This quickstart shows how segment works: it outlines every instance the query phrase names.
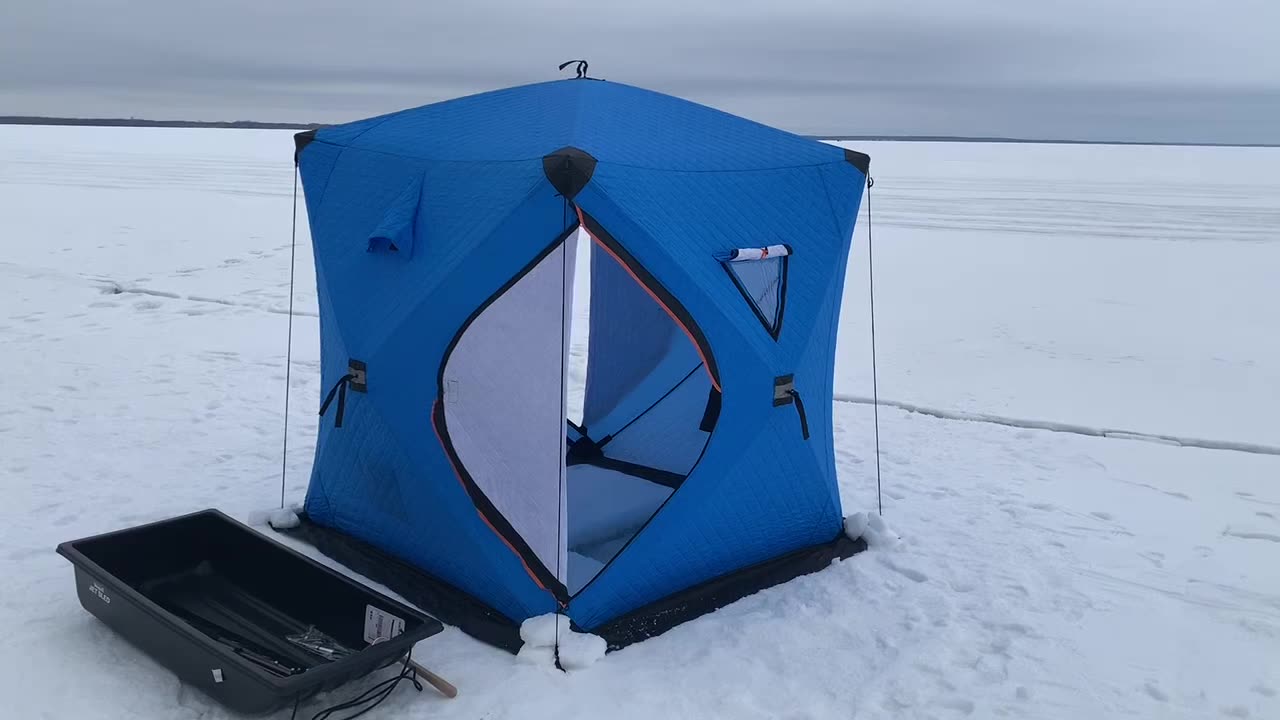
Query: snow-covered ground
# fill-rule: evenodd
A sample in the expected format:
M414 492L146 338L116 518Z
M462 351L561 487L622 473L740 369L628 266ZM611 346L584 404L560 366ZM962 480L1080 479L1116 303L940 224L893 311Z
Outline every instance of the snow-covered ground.
M923 405L1146 432L1280 445L1280 332L1280 176L1273 171L1280 149L888 143L866 147L872 158L878 334L881 396ZM848 283L837 390L862 393L869 385L865 282ZM851 278L864 279L865 264L854 268Z
M451 630L422 644L415 655L462 689L456 701L400 690L374 717L1079 718L1280 718L1280 457L937 418L886 406L881 411L885 516L903 540L750 598L569 675L522 662ZM214 505L242 518L278 503L288 285L292 142L281 132L0 127L0 337L7 369L0 376L0 637L0 716L18 718L224 718L228 713L180 683L78 608L69 565L51 551L60 541ZM883 398L940 410L993 414L1073 425L1280 447L1280 186L1277 150L1137 147L866 143L873 160L880 391ZM299 242L287 496L297 502L305 492L318 397L315 296L304 222ZM835 421L847 512L875 507L871 407L838 401ZM846 398L870 395L866 333L865 224L859 231L843 318L837 389Z

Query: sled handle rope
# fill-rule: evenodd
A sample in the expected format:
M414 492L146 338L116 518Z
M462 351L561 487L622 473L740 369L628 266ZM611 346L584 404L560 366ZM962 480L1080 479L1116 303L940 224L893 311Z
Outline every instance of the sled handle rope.
M419 693L424 689L420 680L424 680L447 698L455 698L458 694L457 688L449 682L412 660L412 649L404 656L399 672L394 676L377 683L356 697L320 710L312 716L312 720L351 720L369 712L388 698L402 681L408 681ZM297 720L303 698L299 696L295 701L290 720ZM345 711L355 711L341 718L333 718L336 714Z
M416 673L418 677L424 680L447 698L455 698L458 694L457 688L446 680L409 658L408 666Z
M877 498L878 514L883 516L881 486L880 435L879 429L877 359L875 332L874 278L872 244L872 189L874 185L873 177L867 174L867 241L869 303L870 325L871 362L873 381L873 399L874 437L876 464Z

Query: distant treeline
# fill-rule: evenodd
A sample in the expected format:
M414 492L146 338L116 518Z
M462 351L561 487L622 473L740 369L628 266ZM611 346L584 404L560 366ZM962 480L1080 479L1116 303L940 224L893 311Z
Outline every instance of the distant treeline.
M27 125L204 128L307 130L325 126L319 123L260 122L256 121L209 121L153 120L130 118L77 118L26 116L0 116L0 124ZM1181 146L1233 147L1278 147L1272 143L1236 143L1202 142L1051 139L973 136L885 135L852 135L826 136L810 135L814 139L835 141L868 142L882 141L919 142L1012 143L1045 144Z
M25 125L90 126L123 127L157 127L255 129L293 129L302 130L318 128L322 124L265 122L251 121L194 121L172 120L153 120L130 118L75 118L24 116L0 116L0 124Z

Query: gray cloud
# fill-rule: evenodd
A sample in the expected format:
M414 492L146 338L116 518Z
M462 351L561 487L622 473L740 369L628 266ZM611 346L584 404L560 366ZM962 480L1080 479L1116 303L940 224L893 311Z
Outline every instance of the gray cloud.
M0 27L0 114L114 115L192 119L244 119L337 122L492 88L554 78L556 64L571 57L587 57L595 75L684 96L800 132L820 134L928 134L1280 143L1280 51L1270 35L1280 26L1280 5L1269 0L1127 0L1081 0L1069 5L1007 0L901 0L891 5L855 0L649 2L489 0L448 4L399 0L359 3L330 0L223 0L219 2L50 0L11 4Z

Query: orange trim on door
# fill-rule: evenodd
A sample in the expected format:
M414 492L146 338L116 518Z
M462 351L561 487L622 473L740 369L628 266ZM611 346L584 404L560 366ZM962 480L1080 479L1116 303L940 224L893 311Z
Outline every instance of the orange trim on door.
M540 580L529 566L520 552L503 536L478 507L476 507L477 513L485 524L516 556L532 580L544 591L551 592ZM431 421L432 429L454 472L456 478L470 499L470 494L460 471L445 447L443 438L435 421L437 408L440 402L438 397L432 405Z
M702 348L686 325L680 319L658 296L649 286L640 279L627 263L622 260L617 254L588 229L581 208L575 207L579 220L580 226L592 239L596 244L608 253L659 306L663 309L688 337L702 361L703 367L707 374L713 387L718 392L722 391L718 381L711 371L711 366Z

